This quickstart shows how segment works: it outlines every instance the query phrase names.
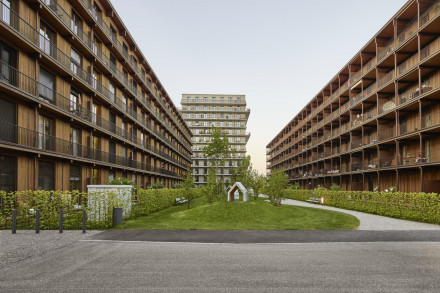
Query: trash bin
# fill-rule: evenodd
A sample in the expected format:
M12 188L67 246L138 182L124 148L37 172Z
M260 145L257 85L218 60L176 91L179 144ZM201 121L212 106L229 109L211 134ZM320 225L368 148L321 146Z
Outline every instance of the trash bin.
M113 210L113 226L114 228L117 224L121 224L123 221L122 214L123 216L122 208L118 208L114 207Z

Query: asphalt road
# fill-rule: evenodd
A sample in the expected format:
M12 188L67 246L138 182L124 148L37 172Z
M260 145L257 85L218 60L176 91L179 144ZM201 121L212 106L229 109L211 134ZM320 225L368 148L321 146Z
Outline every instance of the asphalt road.
M308 243L331 242L400 242L407 241L440 242L440 230L413 230L379 231L375 230L371 231L361 230L109 230L93 235L91 239L100 240L142 241L181 242L218 243Z
M98 240L81 240L18 262L0 270L0 292L357 292L438 292L440 287L440 242L362 242L237 244L227 243L216 244L210 243L181 243L138 241L129 242Z

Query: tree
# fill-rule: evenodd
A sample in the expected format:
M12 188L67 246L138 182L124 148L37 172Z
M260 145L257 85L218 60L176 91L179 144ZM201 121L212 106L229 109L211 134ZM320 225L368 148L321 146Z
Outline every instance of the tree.
M211 166L208 170L207 183L205 187L205 193L207 200L209 204L212 204L217 197L218 195L218 183L216 177L216 172L213 166Z
M254 192L254 197L255 201L257 199L260 192L262 192L262 190L264 187L266 182L266 178L261 174L259 174L257 170L253 170L251 173L251 186Z
M283 199L284 191L287 188L288 184L288 177L283 168L272 173L267 180L266 184L264 189L268 196L269 196L270 202L274 204L274 205L278 205L281 204L281 200Z
M191 172L188 168L187 173L187 177L186 175L185 179L182 184L183 188L183 197L188 200L187 201L188 209L192 208L191 207L192 201L194 200L195 196L195 195L192 189L194 186L194 178L191 174Z
M250 188L251 179L252 175L252 170L251 157L249 156L245 156L240 162L240 163L236 168L232 169L231 173L233 182L241 182L246 188Z
M220 167L224 166L227 158L230 157L233 152L225 133L223 133L220 129L213 126L210 131L210 140L207 145L203 147L203 152L205 156L208 160L212 167ZM223 188L223 176L221 176L221 185Z

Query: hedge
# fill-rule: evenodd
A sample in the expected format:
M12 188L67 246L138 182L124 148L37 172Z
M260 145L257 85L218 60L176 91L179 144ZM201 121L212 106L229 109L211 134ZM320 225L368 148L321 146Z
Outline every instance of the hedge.
M103 229L112 227L112 214L113 207L121 207L125 210L127 205L121 201L115 192L95 192L91 201L87 202L88 194L75 191L23 191L6 193L0 190L0 229L10 229L11 225L12 210L17 210L17 224L20 229L35 229L35 211L40 210L40 229L58 229L59 215L60 210L63 209L64 219L64 225L65 229L81 229L82 225L82 211L85 210L88 214L88 220L87 225L88 229ZM169 207L175 204L175 199L183 196L183 189L153 189L147 190L139 189L137 192L137 201L132 202L129 218L133 218L146 215ZM193 188L196 197L202 196L202 189Z
M177 189L152 189L144 190L142 189L138 191L137 200L132 207L131 217L145 216L154 212L173 206L176 202L176 198L184 198L183 194L184 190L182 187ZM195 198L203 195L203 188L193 188L191 192L195 193Z
M379 215L408 220L431 223L440 224L440 195L435 193L415 193L393 192L346 191L316 190L296 190L286 189L287 198L305 201L311 197L323 197L325 205Z

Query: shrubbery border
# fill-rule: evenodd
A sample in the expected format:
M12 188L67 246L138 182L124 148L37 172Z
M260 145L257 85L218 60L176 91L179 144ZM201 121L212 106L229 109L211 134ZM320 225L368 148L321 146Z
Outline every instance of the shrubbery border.
M348 191L316 190L298 190L286 189L287 198L304 201L308 200L311 197L324 197L324 205L326 205L351 210L401 219L429 223L440 224L440 195L435 193L415 193L393 192Z

